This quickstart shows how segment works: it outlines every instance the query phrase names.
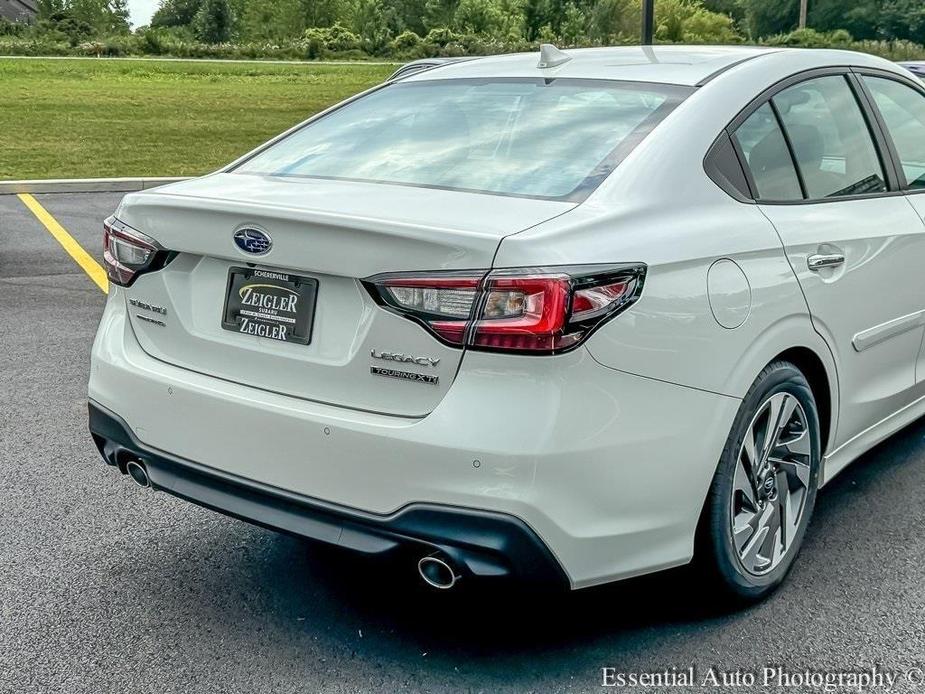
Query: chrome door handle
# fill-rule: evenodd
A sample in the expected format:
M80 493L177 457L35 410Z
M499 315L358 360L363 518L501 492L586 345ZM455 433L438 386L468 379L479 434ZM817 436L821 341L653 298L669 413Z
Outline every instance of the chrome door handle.
M832 268L840 266L844 264L846 259L844 255L839 253L834 253L830 254L819 254L810 256L807 261L809 270L816 272L826 268Z

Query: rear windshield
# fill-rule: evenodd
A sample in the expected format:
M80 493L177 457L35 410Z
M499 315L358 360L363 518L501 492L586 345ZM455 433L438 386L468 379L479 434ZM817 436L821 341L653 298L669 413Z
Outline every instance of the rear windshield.
M693 90L675 85L572 79L510 79L484 80L454 79L398 83L381 88L308 124L235 168L238 173L374 182L549 199L580 200L587 196L666 115Z

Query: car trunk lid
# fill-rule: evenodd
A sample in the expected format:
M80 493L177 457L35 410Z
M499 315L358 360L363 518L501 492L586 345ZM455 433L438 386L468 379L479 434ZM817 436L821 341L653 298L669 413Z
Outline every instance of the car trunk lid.
M378 306L358 280L382 272L489 268L501 239L572 209L568 203L390 185L230 174L217 174L126 197L116 216L178 254L164 270L139 277L126 291L133 328L144 351L160 360L219 378L301 398L370 411L406 416L422 416L433 410L451 385L463 352L443 344L419 326ZM254 279L286 275L316 284L310 341L305 345L237 331L222 326L232 270L247 271ZM258 228L270 236L273 245L267 254L252 257L234 244L234 232L243 228ZM396 371L426 378L380 377Z

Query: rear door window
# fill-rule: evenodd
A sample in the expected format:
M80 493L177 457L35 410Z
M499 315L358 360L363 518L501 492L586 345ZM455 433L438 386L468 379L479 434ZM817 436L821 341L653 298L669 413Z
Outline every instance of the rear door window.
M925 189L925 96L908 86L894 80L864 75L862 79L870 91L881 114L897 151L908 189Z
M832 75L809 80L786 89L774 96L772 100L787 134L809 199L818 199L875 193L887 190L884 172L863 113L846 78L841 75Z

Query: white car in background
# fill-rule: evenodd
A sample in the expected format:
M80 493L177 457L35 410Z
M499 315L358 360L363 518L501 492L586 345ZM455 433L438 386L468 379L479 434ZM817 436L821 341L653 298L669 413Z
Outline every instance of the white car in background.
M322 113L213 175L127 196L106 225L106 260L112 287L92 353L89 426L105 459L142 484L262 525L370 554L396 555L437 588L497 578L581 588L698 561L734 599L759 599L781 583L797 556L820 487L865 451L925 412L925 90L907 72L884 60L850 52L701 47L607 48L561 52L548 45L535 53L411 65L384 84Z
M925 61L907 61L898 63L900 65L911 72L913 74L920 79L925 78Z

